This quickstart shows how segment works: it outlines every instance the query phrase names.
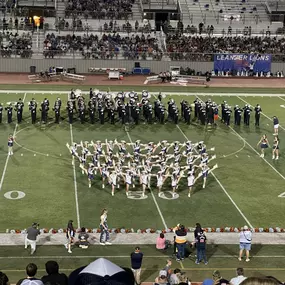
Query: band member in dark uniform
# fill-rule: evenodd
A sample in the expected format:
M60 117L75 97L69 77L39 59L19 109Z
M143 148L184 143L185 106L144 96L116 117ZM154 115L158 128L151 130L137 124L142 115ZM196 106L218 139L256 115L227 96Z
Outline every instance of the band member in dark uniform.
M257 104L254 110L255 112L255 126L259 126L260 116L260 115L262 111L262 110L259 104Z
M69 123L70 124L74 123L73 122L73 118L74 106L72 101L70 99L67 104L67 107L66 108L68 113Z
M55 123L58 124L59 124L60 116L60 111L61 101L57 101L59 100L55 101L55 104L53 110L55 113Z
M13 107L11 103L10 104L10 105L4 109L7 111L7 121L8 123L12 123L12 119Z
M95 123L95 106L91 100L89 103L88 111L89 113L90 123L93 124Z
M1 103L0 104L0 123L2 123L2 117L3 107Z
M18 99L20 100L16 103L15 110L17 113L17 122L20 123L21 123L22 119L22 118L24 103L23 103L21 98Z

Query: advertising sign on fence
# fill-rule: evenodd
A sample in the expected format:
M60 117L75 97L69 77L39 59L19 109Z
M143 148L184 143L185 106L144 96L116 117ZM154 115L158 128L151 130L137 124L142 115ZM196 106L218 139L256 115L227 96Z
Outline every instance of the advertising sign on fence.
M271 71L271 54L265 54L261 55L259 54L215 54L214 59L214 71L233 71L240 72L244 71L244 72L248 71L259 72L267 73L267 72Z

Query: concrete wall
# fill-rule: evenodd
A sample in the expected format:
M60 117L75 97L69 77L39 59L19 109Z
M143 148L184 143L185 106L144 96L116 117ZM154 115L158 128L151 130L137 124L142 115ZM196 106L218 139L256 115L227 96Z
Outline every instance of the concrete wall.
M17 72L21 73L26 72L30 72L30 66L36 66L36 71L38 72L46 69L51 66L68 68L75 67L78 74L88 73L88 69L91 67L106 68L127 68L127 71L131 72L134 66L134 61L124 60L94 60L72 59L35 59L7 58L0 58L0 72ZM195 70L204 72L209 71L213 69L213 62L197 62L175 61L139 61L141 66L150 68L152 72L157 73L168 70L170 66L176 66L189 67ZM281 62L272 63L272 72L285 71L285 63Z

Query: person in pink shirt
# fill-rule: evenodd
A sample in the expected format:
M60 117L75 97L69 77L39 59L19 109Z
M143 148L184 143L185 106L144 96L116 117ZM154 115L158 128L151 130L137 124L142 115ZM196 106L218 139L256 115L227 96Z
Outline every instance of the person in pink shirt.
M165 237L163 233L159 233L161 234L157 237L156 245L156 248L160 250L164 250L166 247L166 241Z

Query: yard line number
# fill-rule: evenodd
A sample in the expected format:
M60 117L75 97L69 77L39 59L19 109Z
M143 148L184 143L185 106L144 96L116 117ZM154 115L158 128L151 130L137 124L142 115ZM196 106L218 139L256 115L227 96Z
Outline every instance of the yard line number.
M10 191L5 193L4 196L7 199L14 200L18 200L24 198L26 194L24 192L15 190L14 191Z

